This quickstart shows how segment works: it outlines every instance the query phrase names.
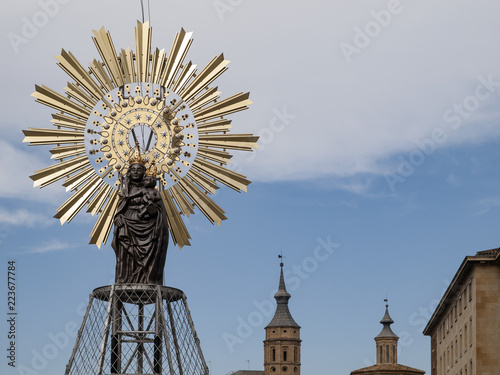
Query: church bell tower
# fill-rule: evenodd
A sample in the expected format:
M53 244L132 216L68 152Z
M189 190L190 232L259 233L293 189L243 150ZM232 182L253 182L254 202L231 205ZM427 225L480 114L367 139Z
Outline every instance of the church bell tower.
M300 331L300 327L294 320L290 313L288 306L288 301L291 296L286 289L283 273L283 263L280 263L281 271L278 291L274 297L277 302L277 307L273 318L266 328L266 338L264 341L264 375L287 375L289 374L300 375L300 350L301 346Z
M383 328L379 335L375 337L376 344L377 350L377 364L397 364L397 349L399 337L393 332L390 326L394 322L390 316L388 310L388 304L386 298L386 310L384 316L380 322L383 326Z
M389 314L387 299L385 299L386 305L385 314L380 322L383 326L381 332L375 337L376 347L376 364L374 365L358 369L351 372L350 375L424 375L425 371L399 364L398 363L398 356L397 349L399 337L392 331L391 326L394 322Z

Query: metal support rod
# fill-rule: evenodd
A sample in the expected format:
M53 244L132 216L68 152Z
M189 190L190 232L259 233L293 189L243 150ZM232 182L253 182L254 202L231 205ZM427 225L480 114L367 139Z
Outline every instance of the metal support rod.
M93 294L92 293L89 297L89 301L83 320L80 328L78 332L76 342L74 347L69 361L66 367L65 374L66 375L68 375L72 366L79 345L85 325L88 318L90 309L94 298Z
M154 349L154 364L153 369L155 374L161 374L163 366L162 361L162 352L161 333L160 314L163 315L162 306L162 301L161 290L159 286L156 288L155 311L155 326ZM164 338L167 340L169 338Z
M162 298L158 296L159 300L158 302L161 307L161 312L160 316L163 328L163 332L164 340L166 346L167 358L169 366L170 374L175 374L172 357L171 348L169 339L167 331L167 326L164 313L163 306Z
M127 363L125 365L123 369L123 373L126 373L133 360L135 355L136 355L138 346L137 345L131 355L129 355L129 359Z
M180 375L184 375L184 371L183 371L180 353L180 351L175 324L171 306L169 302L167 300L167 308L170 321L172 334L174 343L174 347L176 355L176 357Z
M122 306L123 311L122 313L126 320L128 324L132 331L133 330L134 330L132 321L131 321L128 313L124 305L123 308Z
M111 351L110 355L111 363L111 374L121 374L121 363L122 341L122 318L123 302L115 296L112 309L112 322Z
M183 292L182 299L183 303L186 311L189 324L194 336L198 353L201 359L205 374L208 375L209 373L209 369L205 361L202 351L199 338L198 338L196 330L187 303L187 298L185 294Z
M110 298L108 305L106 318L104 330L102 340L99 360L98 365L97 375L102 375L103 369L104 364L105 354L110 327L111 321L111 316L112 306L114 303L116 297L114 292L115 288L115 285L111 285Z
M137 356L138 354L137 363L137 367L138 374L142 374L144 366L143 367L144 353L144 347L143 343L138 343L138 347ZM144 331L144 306L141 302L139 305L138 312L138 331ZM143 338L144 336L145 335L139 333L139 337Z

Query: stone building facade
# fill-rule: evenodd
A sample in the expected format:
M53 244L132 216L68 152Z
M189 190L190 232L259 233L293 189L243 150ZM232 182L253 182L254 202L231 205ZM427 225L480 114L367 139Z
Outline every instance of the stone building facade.
M500 248L479 252L474 256L469 256L465 258L424 330L424 334L431 337L431 375L500 375Z

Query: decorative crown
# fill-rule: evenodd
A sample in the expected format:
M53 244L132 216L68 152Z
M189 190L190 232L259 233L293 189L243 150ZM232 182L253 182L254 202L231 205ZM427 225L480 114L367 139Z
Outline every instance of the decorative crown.
M139 143L140 142L136 141L136 146L134 151L128 161L129 165L136 164L140 164L144 166L146 165L146 161L142 156L140 150Z
M151 176L155 178L159 175L158 171L155 165L155 161L154 160L150 163L152 164L147 168L145 175L146 173L146 176Z

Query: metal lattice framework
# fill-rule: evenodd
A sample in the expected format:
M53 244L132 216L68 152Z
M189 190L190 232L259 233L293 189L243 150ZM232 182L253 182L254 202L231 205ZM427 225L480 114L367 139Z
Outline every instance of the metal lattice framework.
M53 128L30 128L24 131L25 139L31 145L54 145L50 152L57 163L37 171L31 177L35 186L44 187L61 180L67 191L74 192L58 209L55 216L63 224L71 221L85 206L90 214L99 216L90 235L90 243L100 247L109 237L118 201L120 178L128 169L130 155L137 144L149 164L158 169L162 199L168 218L168 226L174 243L181 248L190 244L190 236L182 217L189 216L197 207L211 223L220 225L226 218L225 213L210 197L223 184L237 191L246 191L249 180L243 175L227 168L232 156L228 150L252 151L257 146L258 137L251 134L228 134L232 123L225 116L248 108L251 103L248 93L241 92L221 100L221 92L212 83L227 70L228 61L222 55L216 56L199 72L195 64L184 60L193 41L191 34L182 29L176 36L168 54L163 50L151 49L152 29L147 22L138 22L135 31L135 52L128 47L117 53L110 34L103 28L94 32L93 40L102 60L93 60L86 69L71 52L63 50L56 58L59 65L72 80L61 94L43 85L37 85L33 95L37 102L57 110L52 116Z
M150 374L181 375L208 375L208 368L203 357L199 341L188 308L185 294L181 291L173 288L153 285L131 284L116 284L95 289L91 295L89 303L72 355L66 368L65 375L110 374Z

